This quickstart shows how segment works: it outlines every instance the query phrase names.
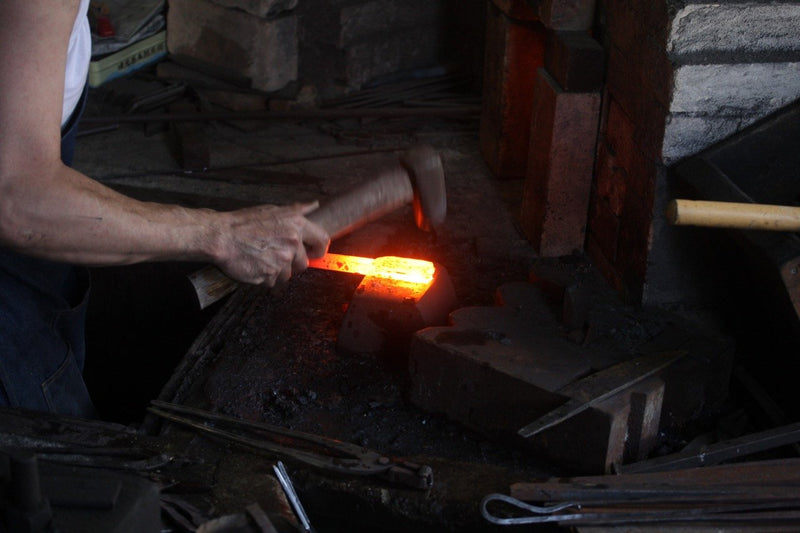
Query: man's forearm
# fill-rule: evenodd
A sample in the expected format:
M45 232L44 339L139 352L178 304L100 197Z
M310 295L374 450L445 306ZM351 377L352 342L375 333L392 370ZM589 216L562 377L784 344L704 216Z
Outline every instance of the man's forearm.
M91 265L129 264L144 261L183 260L217 261L224 252L221 248L219 236L224 232L224 216L209 210L186 209L178 206L141 202L123 195L62 165L51 171L47 179L31 175L14 179L5 179L0 198L0 241L5 246L24 254L60 261Z

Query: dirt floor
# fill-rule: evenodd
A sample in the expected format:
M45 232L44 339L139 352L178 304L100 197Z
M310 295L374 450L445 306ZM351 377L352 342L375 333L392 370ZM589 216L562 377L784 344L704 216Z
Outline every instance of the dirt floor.
M444 417L425 412L407 402L407 373L402 348L384 358L342 353L336 346L337 331L359 278L347 274L309 270L271 291L243 288L230 299L199 312L185 276L203 265L166 264L95 270L95 297L90 318L87 381L102 413L109 419L138 426L149 400L159 397L241 418L330 437L433 466L436 478L433 491L421 492L371 480L326 475L294 465L292 470L307 508L325 531L492 531L479 517L478 502L488 492L505 492L511 482L559 475L558 469L521 450L467 430ZM150 123L124 123L79 137L75 167L115 189L142 199L224 209L253 204L310 201L333 195L397 162L398 155L412 145L429 144L442 154L449 200L447 224L433 235L415 228L410 207L401 209L331 244L332 252L369 256L396 255L428 259L445 267L453 281L460 307L494 305L495 289L507 282L528 280L532 270L542 266L592 281L592 330L566 331L577 342L627 352L658 335L674 317L640 311L618 301L581 254L556 260L539 259L516 228L523 183L491 179L478 150L477 119L401 119L384 120L290 121L231 123L217 121L192 125L208 150L208 168L182 169L173 126ZM253 491L252 473L264 474L263 459L240 456L203 439L186 436L189 450L222 449L212 477L218 482L194 500L220 512L234 512ZM139 76L92 92L87 116L118 114L132 98L158 87L158 81ZM202 361L202 365L184 373L186 361ZM228 322L213 330L222 312Z

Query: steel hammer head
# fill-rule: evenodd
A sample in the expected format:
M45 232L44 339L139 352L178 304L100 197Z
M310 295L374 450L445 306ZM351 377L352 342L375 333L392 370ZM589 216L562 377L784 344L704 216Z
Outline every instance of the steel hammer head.
M401 163L408 173L414 191L413 202L415 221L418 227L425 231L431 231L444 222L447 208L446 191L443 166L440 155L430 146L417 146L406 152L401 159Z

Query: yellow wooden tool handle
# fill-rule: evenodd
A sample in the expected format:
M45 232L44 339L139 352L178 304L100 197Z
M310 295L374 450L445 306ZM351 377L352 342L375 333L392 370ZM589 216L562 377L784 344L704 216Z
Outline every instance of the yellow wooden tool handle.
M670 201L667 205L665 213L669 222L675 225L685 225L710 227L795 232L800 231L800 207L747 203L704 201L678 199Z

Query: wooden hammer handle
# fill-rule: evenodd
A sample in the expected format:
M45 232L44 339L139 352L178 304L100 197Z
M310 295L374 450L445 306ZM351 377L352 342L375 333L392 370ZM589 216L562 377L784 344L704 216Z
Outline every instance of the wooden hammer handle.
M407 171L399 165L395 168L385 170L374 179L364 182L320 205L318 209L307 215L308 219L325 229L331 239L340 237L407 204L411 204L414 197L413 185Z
M764 204L687 200L683 199L674 199L667 204L665 213L669 222L675 225L685 225L724 228L800 232L800 207L784 206Z

